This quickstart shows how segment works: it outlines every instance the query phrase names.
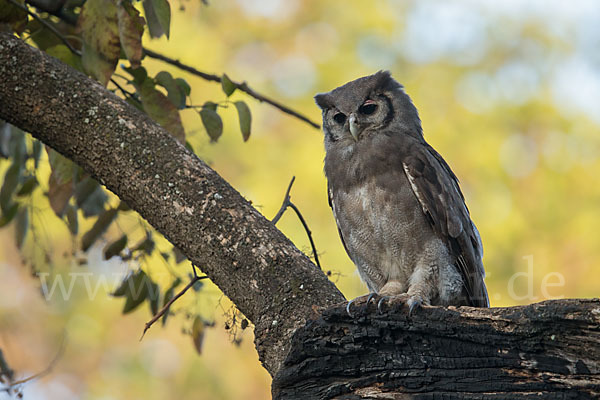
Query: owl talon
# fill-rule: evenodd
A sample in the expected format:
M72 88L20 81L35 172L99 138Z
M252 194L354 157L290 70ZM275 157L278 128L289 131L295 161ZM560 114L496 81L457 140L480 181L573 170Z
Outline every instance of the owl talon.
M351 313L350 308L352 304L355 300L354 298L347 303L346 310L347 313L350 318L354 318L354 315Z
M378 297L378 294L375 292L371 293L370 293L367 298L365 307L368 307L369 304L373 299Z
M422 303L421 299L412 297L407 302L407 303L409 307L409 316L412 316L415 311L421 308L422 304Z
M382 308L382 304L386 301L389 300L389 296L382 296L378 302L377 305L377 310L378 314L383 314Z

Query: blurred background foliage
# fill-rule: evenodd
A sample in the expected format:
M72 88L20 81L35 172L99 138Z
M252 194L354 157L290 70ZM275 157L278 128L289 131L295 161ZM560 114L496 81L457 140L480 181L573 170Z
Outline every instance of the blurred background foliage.
M414 1L221 0L206 5L199 1L172 1L170 39L143 37L144 46L207 72L230 77L319 121L320 115L312 96L379 69L388 69L402 83L420 111L426 139L444 156L460 179L470 211L483 239L488 289L492 306L508 306L561 297L596 297L600 286L600 236L597 232L600 215L600 26L600 8L594 0ZM123 317L123 300L109 295L136 262L165 290L177 276L185 280L191 271L188 263L175 264L158 253L170 251L167 242L156 237L157 253L126 263L115 257L103 260L104 246L128 234L130 243L140 242L147 234L134 212L122 213L102 241L85 253L78 252L66 224L55 215L42 192L48 190L40 179L41 188L31 196L31 228L19 252L15 244L15 226L0 230L0 348L20 379L53 366L49 374L24 386L25 399L268 399L270 378L260 365L253 346L251 329L241 329L243 318L208 280L199 291L186 293L175 305L169 322L162 329L157 322L140 343L139 337L150 315L146 305ZM252 111L252 134L246 143L241 136L236 107L231 104L218 110L223 120L223 135L212 143L196 111L186 108L180 113L188 142L196 152L270 219L277 213L291 176L297 176L291 195L312 229L323 268L348 299L367 292L342 246L327 201L323 164L322 133L308 125L236 90L230 100L246 102ZM222 87L150 58L143 61L150 77L165 70L186 80L192 89L188 104L226 101ZM293 213L287 212L277 226L309 255L310 249L306 233ZM189 335L199 317L214 329L205 329L201 356L195 352ZM43 290L45 278L50 286L59 275L73 288L68 300ZM79 231L86 232L94 222L81 219ZM0 176L4 176L11 163L0 161ZM118 201L111 194L107 202L116 208ZM47 164L37 173L50 176Z

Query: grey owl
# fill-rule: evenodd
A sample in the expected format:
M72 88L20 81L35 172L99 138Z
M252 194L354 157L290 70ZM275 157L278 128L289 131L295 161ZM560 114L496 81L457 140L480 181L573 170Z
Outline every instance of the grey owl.
M425 141L418 112L401 84L394 80L388 71L380 71L372 75L357 79L329 92L315 95L316 104L322 109L325 148L326 152L324 168L328 183L329 200L344 247L373 296L384 298L391 296L401 297L409 306L411 311L419 305L463 305L489 307L482 260L482 246L478 230L472 222L456 177L441 155Z

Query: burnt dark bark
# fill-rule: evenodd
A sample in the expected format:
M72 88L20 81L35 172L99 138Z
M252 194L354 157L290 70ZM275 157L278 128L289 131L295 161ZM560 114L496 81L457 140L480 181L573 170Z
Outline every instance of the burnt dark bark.
M289 356L273 382L273 394L276 399L501 399L541 398L550 399L593 399L600 398L600 299L548 301L526 306L490 309L465 307L454 308L426 307L409 317L403 304L391 304L379 315L374 305L353 307L353 317L348 316L343 305L326 310L320 318L309 322L294 335Z
M148 117L91 79L7 33L0 33L0 117L26 131L78 164L116 194L182 251L218 286L255 325L256 348L266 369L274 375L287 352L290 336L317 307L324 307L344 300L343 296L319 269L247 201L214 171Z

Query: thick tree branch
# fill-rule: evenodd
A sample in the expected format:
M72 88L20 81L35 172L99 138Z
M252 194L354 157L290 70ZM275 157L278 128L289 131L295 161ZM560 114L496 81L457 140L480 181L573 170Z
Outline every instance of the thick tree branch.
M349 317L343 305L326 310L321 318L311 321L294 335L290 354L272 384L275 399L497 399L600 399L600 299L586 300L558 300L511 308L425 307L409 318L407 307L400 303L388 305L380 315L373 303L366 309L363 305L354 317Z
M255 332L257 349L265 367L271 374L276 373L287 351L291 334L304 323L317 307L325 307L344 300L343 296L319 269L247 201L215 172L144 114L122 100L96 82L9 34L0 33L0 117L26 131L80 165L135 210L202 269L256 326Z

